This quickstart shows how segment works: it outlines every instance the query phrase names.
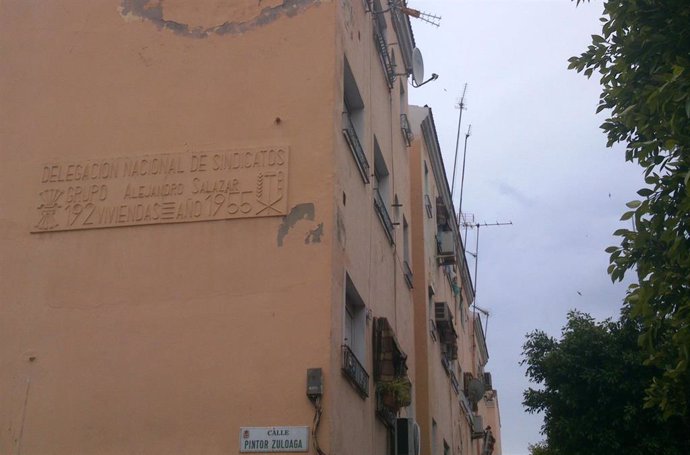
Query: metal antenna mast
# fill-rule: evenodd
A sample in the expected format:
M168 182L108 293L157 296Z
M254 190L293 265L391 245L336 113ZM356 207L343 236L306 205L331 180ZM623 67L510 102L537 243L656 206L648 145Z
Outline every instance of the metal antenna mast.
M476 295L478 287L477 282L478 259L479 257L479 233L480 227L487 226L485 227L512 225L512 220L507 222L483 223L473 223L475 224L462 223L463 227L477 228L476 242L475 249L475 253L467 252L475 258L474 277L473 283L474 281L475 300L472 305L476 307Z
M464 186L465 166L467 147L468 138L470 137L471 133L471 124L470 124L466 133L465 138L463 157L462 173L460 193L459 207L458 211L460 216L462 214L462 210L463 190Z
M479 306L475 305L474 306L475 310L476 310L485 315L486 317L485 323L484 334L485 338L488 337L488 321L490 316L490 312L487 310Z
M463 110L466 110L465 102L465 98L467 89L467 83L465 83L462 95L458 105L455 107L459 109L459 116L457 132L455 152L452 181L451 194L451 198L453 197L454 191L455 180L457 160L458 154L460 133L461 127L461 123Z

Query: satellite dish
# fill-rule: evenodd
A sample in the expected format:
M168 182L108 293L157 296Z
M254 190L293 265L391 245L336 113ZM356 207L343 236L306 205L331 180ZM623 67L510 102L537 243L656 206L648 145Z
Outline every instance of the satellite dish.
M423 58L420 50L415 47L412 53L412 77L414 82L418 85L424 82L424 67Z
M474 402L478 402L484 396L485 390L484 384L479 380L474 378L469 381L468 387L468 393L470 401Z

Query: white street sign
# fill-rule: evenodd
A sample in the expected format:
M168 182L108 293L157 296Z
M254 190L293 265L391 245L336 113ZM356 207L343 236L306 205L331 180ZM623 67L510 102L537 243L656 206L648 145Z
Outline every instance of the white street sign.
M239 439L240 452L247 453L297 452L308 452L309 446L309 428L305 426L303 427L240 427Z

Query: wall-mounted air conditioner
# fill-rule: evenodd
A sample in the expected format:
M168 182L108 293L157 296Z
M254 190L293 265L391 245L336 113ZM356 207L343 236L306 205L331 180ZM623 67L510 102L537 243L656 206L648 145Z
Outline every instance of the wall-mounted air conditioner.
M415 420L410 418L398 418L396 422L396 446L395 455L420 455L421 448L420 439L421 435L419 426Z
M449 324L453 323L452 322L452 315L449 307L446 302L435 302L435 312L434 317L438 326L439 323Z
M438 249L440 255L455 255L455 242L454 235L452 231L440 231L437 233Z
M484 428L483 421L483 417L476 414L472 416L472 433L475 434L479 434L481 433L483 438Z

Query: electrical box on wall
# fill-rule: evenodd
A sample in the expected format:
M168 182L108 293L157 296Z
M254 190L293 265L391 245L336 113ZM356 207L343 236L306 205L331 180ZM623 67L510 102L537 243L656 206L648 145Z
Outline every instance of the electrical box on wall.
M313 398L320 397L323 393L323 377L321 368L312 368L307 370L307 397Z

